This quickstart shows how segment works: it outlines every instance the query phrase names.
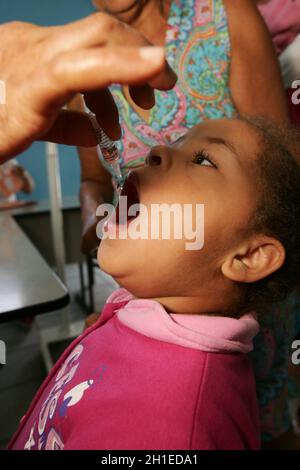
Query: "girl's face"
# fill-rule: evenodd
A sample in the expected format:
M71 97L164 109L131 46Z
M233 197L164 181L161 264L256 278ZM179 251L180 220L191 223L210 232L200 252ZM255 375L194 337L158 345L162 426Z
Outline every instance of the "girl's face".
M152 298L167 297L172 294L181 297L195 295L199 286L211 281L218 274L227 254L245 238L245 231L256 206L256 160L259 149L259 135L247 124L238 120L210 120L195 127L171 146L159 146L152 149L148 157L148 166L132 173L123 191L129 206L135 203L141 204L146 210L133 219L126 219L124 224L109 222L107 228L109 236L101 242L98 254L98 260L102 269L113 276L119 283L138 297ZM182 237L174 237L174 219L170 218L170 235L165 240L161 231L157 240L150 234L154 224L153 211L158 204L162 207L177 207L183 216L182 225L187 205L192 212L187 217L194 220L194 230L204 230L204 245L202 249L186 250L187 242L191 242L185 226L181 230ZM146 236L135 239L131 238L129 227L149 227ZM196 204L204 204L204 227L196 224ZM117 239L112 237L116 229ZM162 222L167 213L163 211ZM121 239L125 233L127 238Z

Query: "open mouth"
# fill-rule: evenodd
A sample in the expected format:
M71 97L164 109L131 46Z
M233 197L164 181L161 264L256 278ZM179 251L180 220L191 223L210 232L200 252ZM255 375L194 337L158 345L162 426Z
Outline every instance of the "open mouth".
M132 207L134 205L140 205L140 200L138 190L138 178L135 172L133 170L127 177L119 197L118 203L115 210L116 220L116 225L124 225L128 224L133 220L138 217L139 213L138 206Z

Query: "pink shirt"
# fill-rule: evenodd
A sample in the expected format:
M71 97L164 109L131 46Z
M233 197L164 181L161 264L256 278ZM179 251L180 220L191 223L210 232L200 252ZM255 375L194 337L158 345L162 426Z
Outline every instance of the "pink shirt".
M281 53L296 37L300 32L300 0L271 0L268 4L260 5L259 8L265 20L270 31L278 53Z
M252 340L259 328L256 319L250 314L237 319L191 315L168 314L160 304L151 300L134 299L126 290L120 289L109 298L97 323L74 341L64 353L42 385L9 445L10 449L168 449L194 450L201 449L259 449L259 421L254 379L249 361L244 353L252 350Z

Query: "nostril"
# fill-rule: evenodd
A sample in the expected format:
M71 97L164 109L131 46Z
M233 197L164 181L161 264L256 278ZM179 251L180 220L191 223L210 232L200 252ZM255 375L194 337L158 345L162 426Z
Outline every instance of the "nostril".
M149 157L148 155L147 162L149 166L157 166L161 165L161 161L162 161L161 157L156 155L150 155Z

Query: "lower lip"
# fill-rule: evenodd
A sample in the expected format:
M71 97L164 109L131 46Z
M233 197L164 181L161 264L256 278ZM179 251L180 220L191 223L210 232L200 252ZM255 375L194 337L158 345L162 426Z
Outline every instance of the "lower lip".
M108 219L104 224L103 226L104 232L108 234L109 235L113 235L118 234L118 233L127 231L128 227L132 221L137 219L137 217L134 218L129 220L128 220L126 224L120 224L113 222L113 220Z

